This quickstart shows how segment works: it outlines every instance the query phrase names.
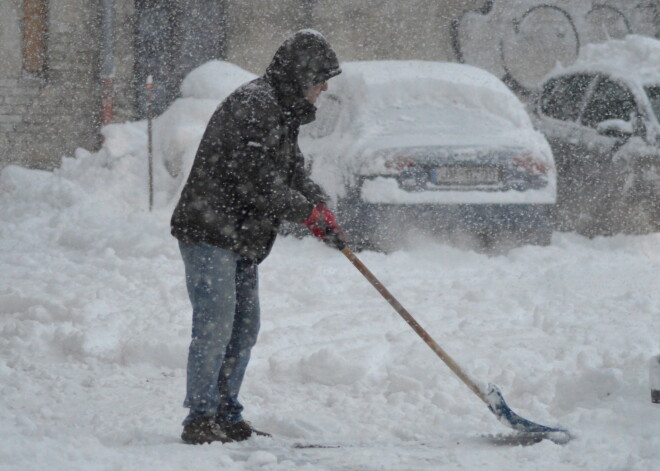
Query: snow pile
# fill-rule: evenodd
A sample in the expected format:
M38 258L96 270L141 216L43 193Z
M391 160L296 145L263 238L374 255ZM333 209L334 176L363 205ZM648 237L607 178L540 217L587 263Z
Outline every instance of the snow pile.
M543 424L564 426L578 437L563 447L547 441L532 447L493 448L480 435L507 432L484 406L433 354L342 255L311 239L280 238L261 268L262 331L241 393L247 419L275 436L236 444L191 447L180 443L186 356L190 333L190 310L177 243L169 234L169 219L180 179L157 167L154 212L147 211L146 124L142 122L107 127L105 146L98 154L80 150L53 173L9 167L0 172L0 432L0 470L87 470L91 469L196 470L211 467L224 470L473 469L550 471L587 469L653 471L660 460L660 408L650 403L648 359L658 353L660 234L592 239L556 233L551 247L522 247L505 254L480 254L424 239L410 240L410 247L388 254L365 252L358 255L454 359L478 381L498 383L515 412ZM343 448L296 449L295 443L343 444ZM164 131L155 144L163 147Z
M208 62L190 72L183 81L181 87L181 93L183 98L211 99L221 101L239 86L256 78L255 75L231 63L217 60Z
M257 77L233 64L222 61L210 61L190 72L181 85L182 97L176 100L154 123L154 137L155 141L154 152L157 161L162 162L170 174L182 183L191 167L198 147L209 119L221 101L239 86Z
M153 155L157 189L163 191L162 202L168 201L175 197L191 166L198 146L210 117L223 99L239 86L257 77L233 64L222 61L210 61L195 69L185 78L181 86L181 97L173 102L164 113L153 120ZM106 151L113 156L126 154L128 149L123 148L133 142L137 147L131 150L134 155L138 155L146 162L147 156L146 121L136 123L113 124L104 128L103 132L105 140L102 152Z

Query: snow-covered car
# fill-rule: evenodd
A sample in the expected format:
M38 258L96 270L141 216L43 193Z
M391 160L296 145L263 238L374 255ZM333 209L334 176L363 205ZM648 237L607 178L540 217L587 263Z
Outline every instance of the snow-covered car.
M576 231L590 236L618 232L640 232L659 229L660 222L660 41L643 36L631 35L621 40L612 40L583 48L576 62L568 67L557 69L544 79L538 98L533 105L532 115L536 125L546 136L552 148L558 171L558 191L557 220L559 229Z
M154 122L154 155L161 160L168 173L180 183L185 181L207 124L218 105L239 86L254 79L256 75L243 69L232 63L214 59L198 67L189 73L182 83L179 96Z
M522 103L499 79L487 71L463 64L420 61L365 61L342 63L343 73L329 82L330 89L318 100L317 120L301 128L300 145L310 163L312 176L332 195L340 221L347 232L350 241L356 246L386 248L399 240L401 234L412 229L438 233L466 231L490 242L505 236L520 243L549 244L552 230L552 209L556 200L556 172L551 150L544 136L535 129Z

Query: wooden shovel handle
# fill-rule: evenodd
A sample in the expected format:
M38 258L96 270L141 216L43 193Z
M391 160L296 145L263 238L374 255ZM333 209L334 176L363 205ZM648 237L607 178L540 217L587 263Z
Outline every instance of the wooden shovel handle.
M440 358L484 403L489 404L485 394L479 387L460 367L434 340L426 331L370 271L357 257L348 247L344 247L340 250L351 262L366 278L408 324Z

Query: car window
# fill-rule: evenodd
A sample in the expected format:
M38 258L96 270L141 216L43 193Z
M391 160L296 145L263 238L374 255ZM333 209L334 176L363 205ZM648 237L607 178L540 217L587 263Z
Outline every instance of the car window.
M564 82L560 79L555 78L548 81L544 84L540 102L540 108L542 113L552 117L556 117L558 107L558 103L561 99L561 93L560 89L563 88Z
M541 104L541 112L547 116L566 121L574 121L579 117L580 108L589 85L593 79L593 76L585 74L577 74L569 76L560 77L549 80L545 85L542 93Z
M327 94L322 96L319 102L315 120L311 123L305 126L305 134L313 138L322 138L328 136L333 133L339 117L341 109L341 100L337 95Z
M649 87L645 87L645 91L651 104L652 109L657 119L660 123L660 86L651 86Z
M636 106L634 98L628 88L608 78L603 78L597 85L586 106L581 120L582 124L590 127L595 128L603 121L617 119L625 121L630 121L632 113L636 112Z

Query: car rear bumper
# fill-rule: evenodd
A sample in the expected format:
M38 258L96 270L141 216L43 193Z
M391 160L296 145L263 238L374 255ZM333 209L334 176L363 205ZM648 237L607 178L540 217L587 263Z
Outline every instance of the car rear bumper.
M432 191L407 191L401 188L395 178L378 177L371 179L365 179L361 184L359 195L361 201L366 203L377 204L406 205L452 206L461 205L497 205L501 206L512 205L535 205L554 204L556 200L556 180L553 175L544 186L535 190L531 188L521 191L511 189L502 191L490 189L452 190Z
M400 205L363 203L355 204L340 204L338 208L338 217L348 230L370 231L386 225L390 229L415 227L435 232L450 230L467 230L473 232L516 231L551 231L554 204L460 204L453 205L409 204Z

